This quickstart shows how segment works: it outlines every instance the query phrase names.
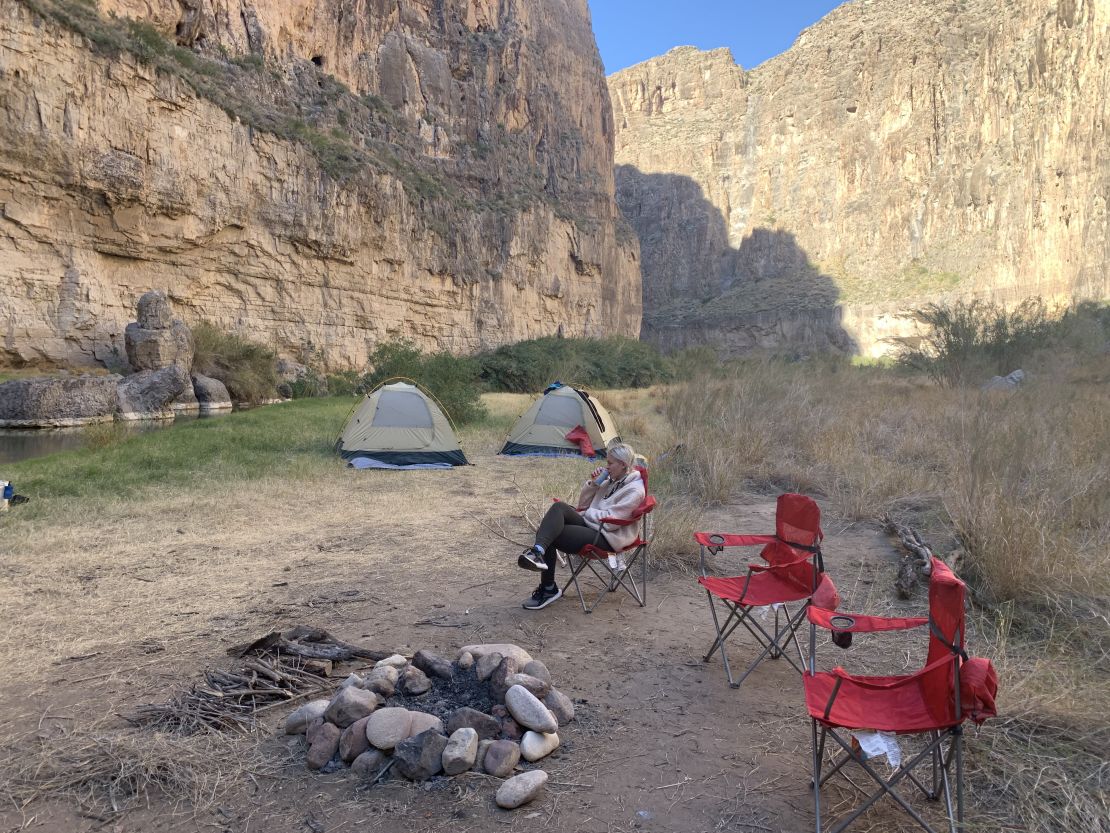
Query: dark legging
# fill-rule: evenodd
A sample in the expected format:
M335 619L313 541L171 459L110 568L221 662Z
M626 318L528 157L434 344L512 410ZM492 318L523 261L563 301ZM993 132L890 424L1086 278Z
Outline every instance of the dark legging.
M562 551L566 553L579 553L587 544L594 544L600 548L612 552L614 548L603 535L599 536L597 530L587 525L585 519L570 505L560 501L552 504L545 514L537 530L535 542L544 548L547 567L542 573L542 582L549 587L555 584L556 551Z

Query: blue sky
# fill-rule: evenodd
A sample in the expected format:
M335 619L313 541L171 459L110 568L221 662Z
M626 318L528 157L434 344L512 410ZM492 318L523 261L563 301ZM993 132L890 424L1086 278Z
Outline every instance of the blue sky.
M594 30L607 75L663 53L676 46L691 45L704 49L726 46L730 48L736 61L747 70L789 48L801 30L815 23L845 0L712 0L589 0Z

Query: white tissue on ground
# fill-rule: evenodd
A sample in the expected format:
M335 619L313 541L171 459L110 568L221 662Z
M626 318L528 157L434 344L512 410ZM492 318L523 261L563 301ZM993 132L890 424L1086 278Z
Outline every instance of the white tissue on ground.
M882 757L886 757L892 767L896 768L900 767L902 756L902 751L894 733L864 730L860 730L851 733L856 740L867 759Z
M762 621L767 622L772 612L776 612L783 607L783 603L774 603L770 605L761 606L757 608L757 614Z

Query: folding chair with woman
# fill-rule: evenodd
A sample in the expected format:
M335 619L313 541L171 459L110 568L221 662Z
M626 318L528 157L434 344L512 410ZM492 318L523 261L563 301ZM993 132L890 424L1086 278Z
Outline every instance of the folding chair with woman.
M582 486L576 506L557 500L546 511L537 528L535 543L519 555L517 563L523 568L542 572L540 584L522 607L531 610L540 610L556 602L573 583L585 613L589 613L605 594L623 587L641 606L645 605L646 554L649 538L648 519L656 501L647 492L647 469L631 447L624 443L614 443L607 450L607 465L595 470ZM602 594L587 608L580 577L587 568L602 581ZM561 588L555 582L557 559L565 565L570 561L571 577ZM634 569L639 566L640 580L636 582Z
M600 521L595 542L585 546L575 553L567 553L572 574L562 587L564 594L573 583L584 613L590 614L607 593L623 589L642 607L646 605L647 549L650 541L649 518L656 505L655 497L647 493L647 469L638 465L635 470L639 472L645 488L644 499L628 518L604 517ZM599 546L600 537L619 528L637 526L637 535L632 542L616 551L609 551ZM587 606L585 593L579 578L587 568L599 584L600 590L593 602ZM638 582L635 574L637 566L640 574Z
M824 833L821 812L821 787L848 764L858 765L879 787L828 833L841 832L884 795L889 796L926 831L936 831L895 787L908 781L930 800L943 798L949 830L953 833L964 823L962 726L968 718L978 724L995 714L994 701L998 679L989 659L969 658L965 651L965 586L940 559L932 559L928 617L895 618L842 614L814 607L808 609L811 631L808 667L803 680L807 708L811 717L813 780L817 833ZM855 676L838 667L826 672L816 672L816 627L822 627L838 634L893 631L928 626L930 635L925 666L911 674L888 676ZM845 736L854 732L886 732L901 735L926 735L928 742L886 778ZM912 770L925 761L932 764L931 782L926 786ZM827 740L833 740L834 760L823 770Z

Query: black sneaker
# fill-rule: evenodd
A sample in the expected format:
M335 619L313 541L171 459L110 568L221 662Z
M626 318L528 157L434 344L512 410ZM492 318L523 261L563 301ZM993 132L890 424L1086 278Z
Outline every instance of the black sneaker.
M539 610L551 604L561 598L563 592L557 586L547 587L541 583L533 593L529 599L522 603L522 607L531 610Z
M548 568L543 556L538 553L535 549L530 547L523 552L518 558L518 566L524 569L542 572Z

